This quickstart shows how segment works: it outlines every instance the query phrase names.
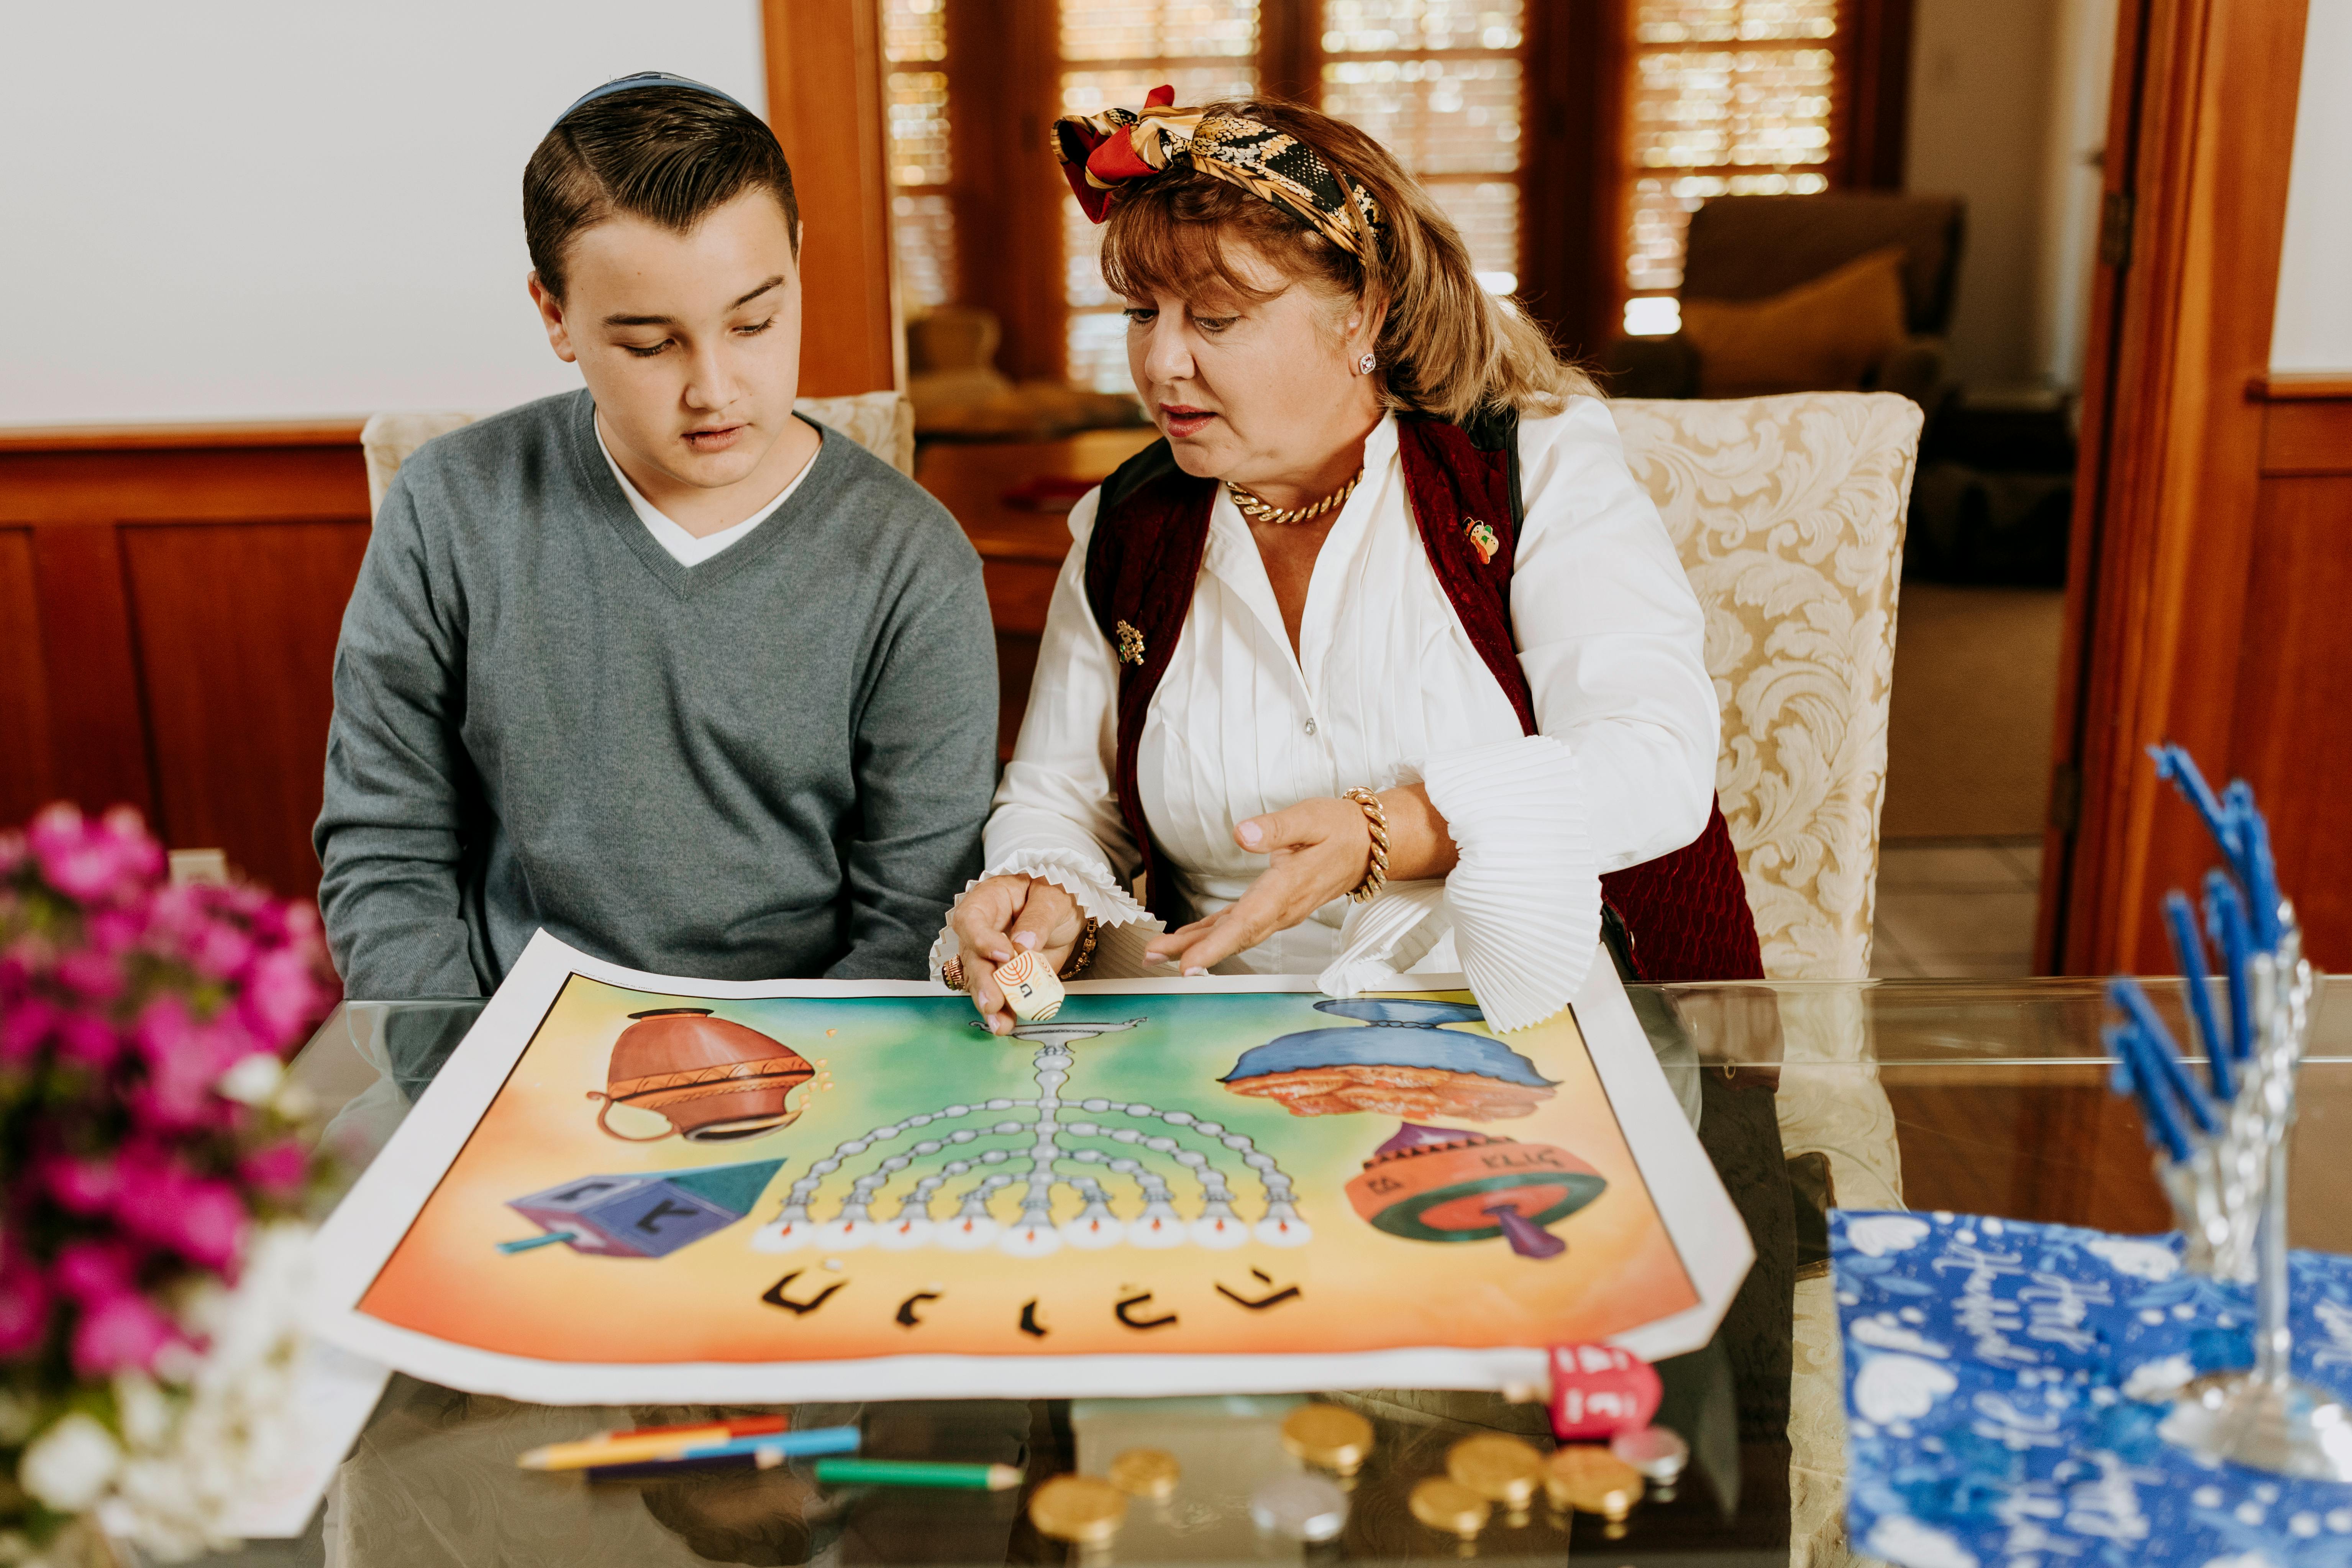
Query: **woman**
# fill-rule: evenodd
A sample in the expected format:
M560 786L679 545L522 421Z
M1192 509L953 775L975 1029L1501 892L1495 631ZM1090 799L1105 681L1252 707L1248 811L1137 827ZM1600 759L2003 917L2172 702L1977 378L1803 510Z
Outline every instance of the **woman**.
M1297 106L1251 102L1179 110L1162 88L1146 107L1056 125L1066 172L1103 237L1103 277L1126 301L1134 384L1164 437L1072 510L1073 545L1054 595L1024 724L985 834L987 871L957 900L932 962L1001 1034L1014 1023L989 971L1024 949L1071 973L1138 973L1154 961L1202 972L1314 973L1337 994L1390 984L1410 967L1465 970L1494 1027L1520 1028L1556 1013L1579 989L1602 929L1601 875L1612 872L1611 902L1664 969L1758 974L1755 936L1712 793L1719 714L1702 658L1702 614L1654 508L1629 474L1606 407L1531 324L1479 289L1459 234L1379 143L1347 123ZM1124 889L1142 870L1151 911Z

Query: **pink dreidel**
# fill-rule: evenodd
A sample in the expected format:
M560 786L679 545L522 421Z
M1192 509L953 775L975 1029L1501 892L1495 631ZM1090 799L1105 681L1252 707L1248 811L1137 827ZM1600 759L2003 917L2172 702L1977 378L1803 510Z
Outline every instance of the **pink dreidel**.
M1560 1441L1608 1439L1621 1431L1638 1429L1648 1424L1659 1406L1663 1390L1656 1372L1645 1360L1618 1347L1599 1343L1557 1344L1549 1349L1551 1391L1548 1410L1555 1435Z

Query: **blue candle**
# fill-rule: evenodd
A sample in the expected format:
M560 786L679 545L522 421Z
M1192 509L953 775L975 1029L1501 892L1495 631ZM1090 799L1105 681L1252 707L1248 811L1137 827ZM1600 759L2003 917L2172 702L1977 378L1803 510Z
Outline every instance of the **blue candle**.
M2236 888L2226 874L2215 869L2207 876L2206 912L2209 932L2221 949L2227 979L2231 1011L2231 1047L2234 1059L2242 1063L2252 1058L2256 1046L2252 1034L2251 982L2248 964L2253 947L2243 905Z
M2232 818L2214 795L2187 750L2168 742L2150 747L2159 778L2170 779L2204 821L2208 829L2224 853L2235 860L2238 848Z
M2120 1069L2127 1074L2142 1111L2144 1127L2152 1142L2160 1142L2174 1163L2187 1163L2192 1152L2186 1133L2158 1089L2156 1073L2147 1061L2147 1044L2134 1026L2124 1025L2107 1026L2102 1033L2107 1044L2118 1056Z
M2218 1131L2220 1124L2205 1097L2184 1067L2168 1032L2137 983L2120 977L2110 982L2110 996L2126 1012L2139 1035L2147 1065L2158 1075L2162 1087L2185 1108L2200 1131L2209 1134Z
M2244 865L2241 874L2250 906L2249 916L2256 951L2275 952L2281 937L2280 907L2282 902L2277 886L2266 821L2253 806L2249 791L2241 825L2245 849Z
M2202 942L2197 933L2191 906L2184 894L2176 889L2166 896L2164 907L2171 945L2186 985L2188 1011L2209 1063L2215 1098L2225 1103L2234 1100L2235 1089L2229 1043L2221 1036L2210 994Z

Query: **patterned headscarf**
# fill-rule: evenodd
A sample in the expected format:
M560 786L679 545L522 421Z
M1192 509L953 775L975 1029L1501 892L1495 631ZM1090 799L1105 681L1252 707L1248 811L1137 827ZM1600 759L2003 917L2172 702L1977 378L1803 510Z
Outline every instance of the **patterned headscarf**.
M1154 89L1141 111L1115 108L1096 116L1066 116L1054 122L1056 150L1075 195L1092 222L1103 223L1122 184L1150 179L1182 163L1245 190L1298 216L1336 245L1362 258L1365 232L1378 233L1382 222L1370 194L1338 174L1311 148L1295 137L1253 119L1234 115L1205 115L1199 108L1174 108L1172 87ZM1347 211L1351 198L1363 217L1360 227Z

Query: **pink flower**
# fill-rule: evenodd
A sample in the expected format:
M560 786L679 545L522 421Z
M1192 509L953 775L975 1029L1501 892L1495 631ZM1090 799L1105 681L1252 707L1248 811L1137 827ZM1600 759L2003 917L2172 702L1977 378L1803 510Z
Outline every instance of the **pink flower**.
M121 1370L149 1371L164 1350L185 1340L176 1325L137 1291L122 1290L86 1307L71 1338L71 1358L77 1374L85 1377L106 1376Z
M223 1072L256 1049L257 1043L233 1013L201 1025L190 1016L184 997L168 993L156 997L142 1010L133 1030L139 1051L148 1065L148 1082L131 1095L131 1110L139 1119L163 1127L187 1128L222 1123L222 1113L214 1089Z
M85 1014L74 1013L61 1016L55 1031L60 1057L100 1069L110 1065L121 1050L122 1037L102 1018Z
M109 1000L120 994L125 982L120 961L108 952L85 948L61 955L56 967L57 977L65 984L85 997L97 1001Z
M94 903L109 899L122 879L119 858L110 837L90 831L78 809L61 802L37 815L28 830L27 845L44 879L55 889L80 902Z
M290 1043L317 1010L323 996L313 976L310 953L306 947L289 945L268 952L254 964L247 978L243 1010L256 1021L262 1043L276 1050Z
M156 996L142 1009L134 1026L135 1039L142 1056L152 1065L203 1048L200 1028L189 1012L185 997L175 993L165 993Z
M48 1042L61 1016L54 1005L39 997L28 997L0 1014L0 1060L14 1064L32 1057Z
M203 926L188 947L187 960L200 973L213 978L226 979L239 975L254 963L257 949L252 939L236 925L217 919Z
M53 1302L53 1293L36 1269L16 1258L0 1268L0 1361L21 1356L36 1349L46 1336Z
M127 1231L172 1248L199 1264L216 1269L226 1268L239 1254L249 1221L244 1203L235 1188L226 1183L195 1177L175 1168L166 1167L136 1178L126 1177L113 1209Z
M199 1180L185 1184L174 1212L174 1234L168 1239L183 1255L210 1268L224 1269L234 1264L242 1250L250 1219L242 1197L232 1185L223 1182Z
M103 952L120 953L135 946L144 932L145 923L140 911L128 909L112 909L100 911L89 917L85 923L85 936L90 946Z
M308 1157L298 1141L285 1140L247 1154L239 1166L240 1176L248 1184L273 1197L286 1199L299 1193L308 1174Z
M57 1155L42 1163L39 1168L43 1184L60 1205L69 1212L85 1215L101 1213L111 1204L121 1186L120 1167L101 1162L79 1160Z
M95 1300L134 1289L136 1258L129 1245L118 1239L86 1239L68 1243L59 1249L52 1269L55 1283L66 1295L86 1306Z

